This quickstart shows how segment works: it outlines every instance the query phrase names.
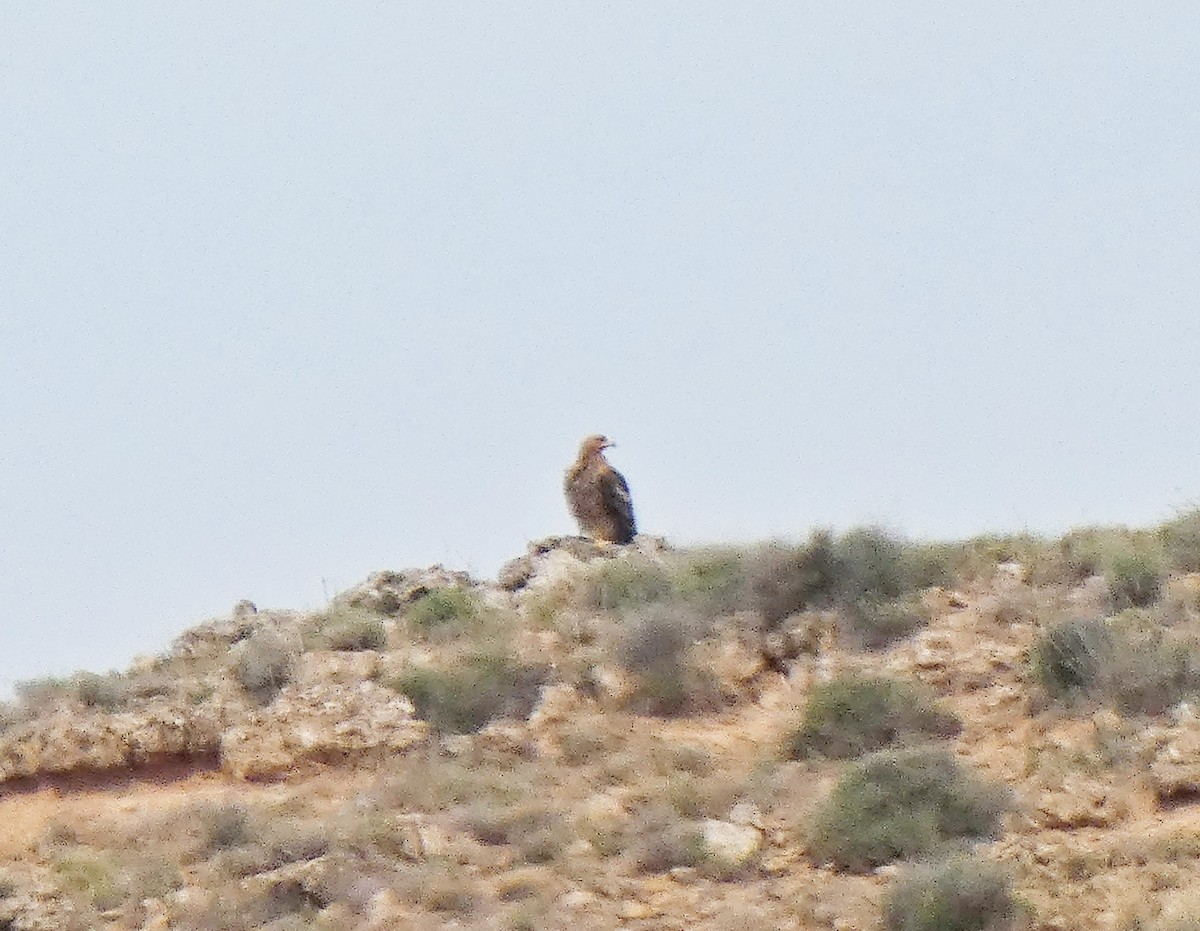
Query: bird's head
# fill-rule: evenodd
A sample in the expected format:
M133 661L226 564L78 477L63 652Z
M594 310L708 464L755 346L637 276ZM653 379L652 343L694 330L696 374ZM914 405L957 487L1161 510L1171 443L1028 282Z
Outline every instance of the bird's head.
M585 458L601 454L603 450L612 446L616 445L604 435L593 435L586 438L581 445L580 452L581 457Z

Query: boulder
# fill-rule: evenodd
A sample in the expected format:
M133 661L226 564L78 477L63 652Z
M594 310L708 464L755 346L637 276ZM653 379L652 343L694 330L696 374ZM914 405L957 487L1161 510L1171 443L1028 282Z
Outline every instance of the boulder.
M327 681L304 686L286 685L270 705L249 713L242 722L227 729L220 740L221 768L242 779L275 777L305 762L346 760L376 753L399 752L425 739L429 725L415 718L412 704L404 695L370 681L348 684Z
M439 564L424 569L390 570L376 572L359 584L337 596L333 603L366 609L380 615L397 616L409 605L431 591L441 588L452 587L475 589L480 584L465 572L447 570Z

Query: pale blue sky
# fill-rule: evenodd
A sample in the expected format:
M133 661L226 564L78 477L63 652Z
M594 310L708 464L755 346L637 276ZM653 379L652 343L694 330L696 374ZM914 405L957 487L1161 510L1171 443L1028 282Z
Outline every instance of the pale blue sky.
M49 0L0 10L0 681L123 665L245 596L264 606L310 607L376 569L441 562L489 575L530 538L571 531L559 479L581 436L604 431L619 442L611 457L630 481L641 528L679 542L745 541L877 521L920 537L1161 519L1200 497L1200 318L1200 7L1190 3L862 4L605 3L61 4Z

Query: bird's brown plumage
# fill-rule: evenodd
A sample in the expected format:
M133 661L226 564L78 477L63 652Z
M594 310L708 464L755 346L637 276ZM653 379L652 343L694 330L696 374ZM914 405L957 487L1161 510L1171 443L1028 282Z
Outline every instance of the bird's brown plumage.
M624 544L631 542L637 532L629 489L624 477L609 464L602 451L613 444L604 436L596 435L586 438L581 445L578 457L565 474L564 488L569 507L583 534L596 540Z

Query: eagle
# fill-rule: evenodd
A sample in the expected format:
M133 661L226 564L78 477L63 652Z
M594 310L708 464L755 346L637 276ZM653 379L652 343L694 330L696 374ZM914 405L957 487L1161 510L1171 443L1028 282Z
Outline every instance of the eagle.
M612 467L604 457L603 450L615 444L602 435L588 436L582 443L577 459L565 473L564 490L570 510L584 535L598 541L621 544L631 543L637 531L629 488L623 476Z

